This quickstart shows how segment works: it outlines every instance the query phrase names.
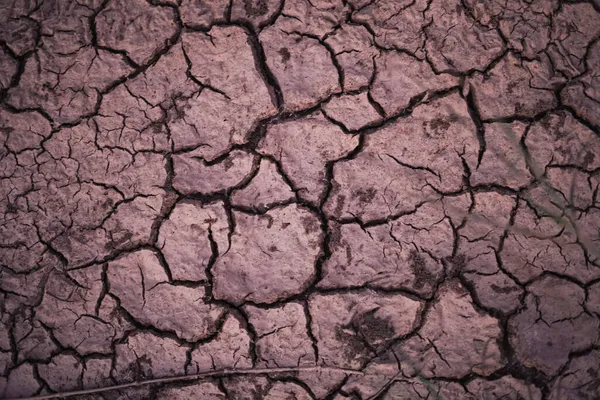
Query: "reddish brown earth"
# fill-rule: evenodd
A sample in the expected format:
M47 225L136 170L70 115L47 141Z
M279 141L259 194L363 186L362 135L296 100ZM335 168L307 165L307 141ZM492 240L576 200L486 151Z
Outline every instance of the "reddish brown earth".
M83 395L78 399L336 399L430 399L591 400L600 398L600 6L591 2L548 0L209 0L2 0L0 4L0 398L15 398L105 387L151 379L234 369L301 368L284 373L236 374Z

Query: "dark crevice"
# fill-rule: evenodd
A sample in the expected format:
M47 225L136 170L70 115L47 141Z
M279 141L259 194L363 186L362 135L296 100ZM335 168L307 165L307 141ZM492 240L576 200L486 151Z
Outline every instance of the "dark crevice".
M476 127L476 131L477 137L479 141L480 147L478 155L478 160L477 167L479 167L483 158L484 154L486 150L485 129L483 124L478 110L476 105L475 94L472 87L466 97L468 111Z

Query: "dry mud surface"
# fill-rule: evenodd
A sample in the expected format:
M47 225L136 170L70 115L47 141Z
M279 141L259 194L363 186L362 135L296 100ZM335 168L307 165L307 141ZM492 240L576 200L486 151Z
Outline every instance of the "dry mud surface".
M225 370L289 368L287 372L224 375L76 396L80 399L269 399L430 399L591 400L600 396L600 5L586 1L529 0L0 0L0 398L17 398L105 387L158 378Z

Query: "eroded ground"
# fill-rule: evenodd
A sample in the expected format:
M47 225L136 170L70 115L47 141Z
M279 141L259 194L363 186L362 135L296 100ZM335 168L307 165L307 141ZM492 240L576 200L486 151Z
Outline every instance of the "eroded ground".
M96 388L148 379L230 369L328 366L363 371L361 376L333 370L226 376L82 396L86 399L486 399L571 400L600 399L600 7L587 2L507 0L287 0L98 0L12 1L0 1L0 397L10 398Z

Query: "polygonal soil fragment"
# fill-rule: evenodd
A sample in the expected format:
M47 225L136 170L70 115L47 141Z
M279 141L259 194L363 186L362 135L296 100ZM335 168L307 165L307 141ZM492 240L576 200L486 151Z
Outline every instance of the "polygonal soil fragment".
M32 396L38 391L41 385L36 379L33 365L25 363L16 368L11 371L6 380L5 383L0 380L0 395L4 398L16 398Z
M495 400L499 399L514 400L541 400L541 391L533 385L524 383L511 377L504 377L494 381L481 379L476 379L470 382L466 388L456 382L431 381L420 378L415 378L407 379L398 377L395 382L385 391L382 399L389 400L406 400L432 398L437 398L447 400Z
M161 155L145 152L132 155L124 150L117 149L99 150L94 143L93 132L79 125L71 130L63 130L54 134L44 147L49 151L37 159L46 175L62 183L62 191L56 191L44 179L39 182L40 189L29 194L29 201L37 215L40 234L65 256L69 263L69 267L75 267L102 259L115 250L136 246L150 241L154 220L161 211L165 192L161 189L166 179L165 160Z
M582 399L589 400L596 399L600 394L600 351L593 350L587 354L573 358L569 365L555 381L551 388L550 394L548 398L551 400L578 400Z
M458 85L458 78L447 74L435 74L427 62L419 60L408 54L391 51L381 53L375 58L377 73L373 82L370 93L375 101L382 106L387 115L393 115L408 107L411 100L416 96L430 92L443 91Z
M400 49L416 55L421 59L426 55L423 50L426 38L424 28L432 22L431 18L426 16L425 12L431 4L426 0L420 0L412 1L406 0L390 2L385 0L376 0L362 5L360 10L353 15L353 20L359 22L367 24L375 33L375 40L379 45L389 49Z
M593 313L595 313L598 318L600 318L600 282L596 282L596 283L588 287L588 298L586 303L587 309Z
M525 198L539 215L552 217L560 221L565 219L565 214L570 218L567 225L572 227L564 231L560 238L552 239L555 243L543 253L557 252L559 245L562 249L562 258L556 258L542 269L567 270L570 275L584 281L592 279L587 261L577 248L581 245L591 256L592 261L598 257L595 250L598 232L586 225L595 219L597 214L595 209L591 209L582 214L574 214L566 208L574 206L585 209L592 205L596 185L588 173L600 167L600 159L596 156L600 150L600 141L590 129L576 120L570 113L562 111L550 114L532 126L527 135L525 143L531 156L529 163L538 176L546 172L547 180L537 187L531 189L525 193ZM550 239L551 233L540 231L539 239ZM540 243L539 248L547 245ZM559 262L563 257L565 262Z
M464 274L464 278L471 284L474 291L481 306L508 314L516 309L520 306L524 290L507 275L502 271L498 270L497 272L491 275L472 273L468 273Z
M91 358L86 361L82 376L83 388L94 388L110 386L111 382L110 374L112 365L112 358Z
M180 376L185 374L184 367L186 360L186 352L188 348L181 345L172 339L159 337L149 332L140 332L129 335L124 342L117 345L115 349L116 356L113 375L118 382L130 382L155 378L166 377Z
M382 399L389 400L405 400L433 398L459 400L475 400L475 398L469 395L460 384L453 382L432 382L422 379L402 379L398 378L385 392Z
M272 384L270 380L266 376L254 375L233 375L222 378L222 382L230 397L241 400L250 400L263 399Z
M593 195L597 186L592 175L582 171L580 167L558 167L546 167L546 180L532 187L525 192L523 197L529 205L541 217L549 217L554 218L557 225L566 225L570 228L564 232L570 234L582 232L573 232L573 228L585 228L580 224L586 217L595 213L597 209L591 208L594 202ZM566 209L577 206L578 210Z
M185 34L182 39L184 51L191 65L190 74L202 85L209 86L196 95L175 101L176 106L170 113L168 122L175 150L197 148L202 156L209 161L227 152L231 145L243 143L251 131L260 120L274 114L276 110L271 98L270 91L257 69L254 56L247 33L240 27L227 27L215 26L208 33L196 32Z
M542 395L541 390L533 385L533 384L516 379L510 376L506 376L496 380L475 379L466 385L467 390L477 399L486 400L506 399L507 400L542 400Z
M422 171L400 165L393 158L385 156L381 157L377 152L363 151L353 160L337 162L334 166L334 177L331 194L325 204L325 211L329 217L344 219L353 219L358 218L364 222L384 218L406 212L412 211L420 204L426 201L433 201L439 197L434 191L423 182L426 175ZM393 177L402 177L402 179L392 178Z
M17 361L21 362L25 360L34 361L34 360L45 361L58 351L57 346L53 341L51 335L51 331L42 325L39 320L35 319L33 313L26 309L20 312L14 318L12 333L18 352L18 356ZM7 346L2 346L8 350Z
M142 324L152 326L158 329L174 333L182 339L193 342L207 337L215 333L218 327L218 322L223 315L224 309L219 306L206 304L203 300L205 296L205 289L201 287L174 286L169 283L164 269L160 264L155 254L149 250L142 250L126 255L109 263L107 275L110 287L110 293L119 299L120 305L134 318Z
M558 7L558 1L554 0L541 2L529 2L525 0L511 0L507 1L499 0L466 0L468 10L480 24L490 28L498 28L507 40L510 47L529 58L533 58L547 47L550 37L551 15Z
M48 253L46 248L43 244L39 243L39 238L36 238L36 229L34 225L32 216L25 213L19 213L15 215L11 213L6 213L0 226L2 249L0 252L0 260L3 267L1 271L3 275L2 286L7 289L11 286L17 290L16 292L23 295L33 296L37 293L30 288L19 285L18 282L28 278L24 275L16 275L20 274L34 272L36 269L50 266L57 267L62 263L54 256ZM1 202L3 210L10 209L10 201ZM13 189L10 185L6 184L6 191ZM6 275L11 276L13 279L8 279ZM32 281L38 280L32 276Z
M202 382L189 385L160 389L156 396L156 400L187 400L191 399L200 400L224 400L228 397L221 390L217 384L213 382Z
M332 49L335 55L336 60L343 70L343 90L348 91L357 90L368 85L370 82L375 69L374 57L380 52L374 47L373 38L369 32L364 26L344 24L325 39L325 41Z
M146 64L153 56L169 44L170 40L174 37L177 31L175 12L169 7L153 6L142 0L114 0L96 16L95 22L98 44L118 51L122 51L138 65Z
M318 283L320 287L329 288L354 287L365 286L388 289L402 289L426 296L430 296L435 286L443 276L442 258L452 255L453 239L452 229L440 207L440 202L422 205L415 213L403 217L387 225L381 225L362 229L356 224L330 224L331 238L330 245L331 255L323 265L323 279Z
M228 239L229 227L227 219L227 215L222 203L217 203L205 205L195 202L182 202L177 204L167 219L161 224L157 245L161 250L169 267L173 280L198 281L206 279L206 270L213 256L212 243L216 245L218 251L225 252L228 247Z
M586 209L592 206L594 202L594 196L595 188L588 173L581 171L576 167L551 167L547 169L548 184L558 193L554 193L561 200L552 200L556 205L565 206L569 204L579 209Z
M485 133L484 135L486 147L481 161L474 171L472 171L470 179L472 185L496 185L508 187L516 190L524 187L533 181L533 177L527 169L526 154L522 148L520 142L527 126L520 122L514 122L511 124L499 123L485 124Z
M454 280L439 289L437 300L427 314L423 325L416 335L405 342L397 346L394 350L403 366L404 374L413 375L418 372L425 377L438 377L459 378L473 372L482 375L489 375L503 366L503 356L499 345L502 337L499 321L476 310L473 305L468 292Z
M598 34L600 34L600 15L591 4L581 3L583 4L565 4L553 18L552 23L553 28L551 33L552 43L548 50L548 52L553 60L556 69L571 78L577 76L586 71L585 58L587 52L590 44L593 40L597 41Z
M35 48L38 37L38 32L39 26L34 19L28 17L31 13L44 7L34 2L26 2L15 0L4 2L0 5L0 41L12 51L17 56L22 56Z
M338 97L333 97L330 101L323 105L323 110L327 116L337 122L342 124L347 130L354 131L376 123L381 121L382 117L372 105L369 101L367 93L363 92L356 95L346 95Z
M10 317L8 312L3 312L0 318L0 322L2 322L2 326L0 326L0 376L6 377L9 371L9 369L13 367L13 353L11 350L11 346L8 328L9 323L8 318ZM0 394L4 386L5 380L0 379Z
M55 268L59 268L60 264L57 258L49 255L45 253L42 259L35 265L36 269L26 274L12 272L9 267L12 263L3 258L7 255L0 252L3 268L0 269L0 287L5 293L10 293L19 299L12 306L21 305L33 305L38 304L39 298L43 291L43 283L46 279L50 270ZM11 308L9 301L5 301L5 305L7 312ZM2 344L2 340L0 338L0 349L7 349ZM0 333L2 328L0 326Z
M54 391L61 392L65 392L76 389L80 386L78 381L83 372L83 366L78 359L70 355L63 354L53 357L50 363L46 365L44 364L39 365L38 369L40 376L49 386Z
M72 3L68 0L58 0L51 2L18 2L13 0L10 8L15 12L14 16L23 21L28 21L29 28L24 33L22 40L17 40L17 45L22 51L29 45L29 50L44 49L55 53L64 55L75 52L82 47L94 45L92 29L93 25L90 20L101 8L100 2L94 1ZM26 46L24 42L29 42Z
M53 338L63 347L74 349L78 354L83 355L98 353L108 354L112 352L112 341L119 340L130 327L122 318L112 298L104 297L100 303L100 297L104 290L102 279L102 269L98 266L88 268L67 273L55 271L50 275L46 284L44 296L36 311L36 318L52 331Z
M282 31L289 32L295 32L312 35L321 38L326 34L330 32L344 20L346 15L347 9L345 3L341 0L296 0L292 2L285 2L281 16L278 18L277 25Z
M561 99L564 104L573 108L577 114L596 126L600 127L600 89L600 81L596 71L600 70L600 41L597 41L590 49L586 62L588 66L588 71L580 78L566 86L561 92Z
M348 373L331 369L319 369L317 370L302 370L296 373L290 373L289 375L296 378L299 382L303 382L310 390L316 398L321 399L329 398L340 386L344 379L351 375Z
M246 107L253 118L259 119L274 114L275 108L271 101L271 93L261 74L257 69L257 64L247 31L240 27L234 26L216 26L206 33L194 32L185 34L182 39L184 51L191 64L190 73L201 83L219 91L233 104Z
M174 171L173 186L176 190L184 194L190 194L194 193L207 194L229 190L234 187L239 185L248 177L252 170L254 165L254 156L246 152L238 150L232 151L224 160L209 164L197 154L202 152L200 148L199 151L195 150L187 153L179 154L173 156L173 167Z
M263 397L263 400L296 399L294 400L311 400L312 398L308 392L303 388L299 385L294 383L288 382L275 382L271 387L265 397Z
M263 158L260 163L258 171L247 186L234 190L231 196L231 204L251 208L258 210L264 210L270 208L275 205L289 201L295 198L295 194L284 180L278 171L275 163L267 158Z
M401 295L380 294L370 291L341 294L316 294L311 296L309 300L309 308L312 319L312 331L318 343L320 361L327 365L355 369L361 368L383 346L387 345L390 341L408 334L415 328L419 319L422 303Z
M495 274L498 270L495 252L499 249L504 232L509 226L511 214L516 204L514 197L493 192L481 192L475 194L472 199L474 203L465 214L463 221L456 221L455 224L460 224L458 232L458 249L457 254L452 261L454 273L465 272L472 272L486 274Z
M198 90L198 86L190 79L186 73L188 68L181 43L177 43L163 55L153 64L139 75L127 81L125 85L132 95L141 98L146 102L153 106L163 105L170 106L173 101L173 98L190 96L194 92Z
M144 243L148 243L151 239L154 221L158 216L163 206L170 203L172 198L171 196L163 198L159 195L152 195L150 196L138 196L131 200L119 204L114 212L105 222L104 227L108 232L109 240L105 247L111 250L116 248L120 249L130 247Z
M162 189L166 180L165 161L162 155L149 152L142 152L134 154L120 149L108 149L98 148L95 142L98 127L92 122L86 122L71 128L65 128L55 133L43 146L49 154L42 154L40 162L46 169L57 168L57 180L69 182L78 182L74 178L78 176L81 181L95 183L99 186L113 186L121 192L123 197L132 198L138 195L156 195L164 193ZM79 168L75 169L72 163L76 164Z
M147 152L132 154L122 149L104 149L99 147L96 141L96 124L89 120L72 128L61 129L44 141L44 151L38 154L28 151L19 154L18 169L8 172L13 176L15 188L10 191L24 202L14 210L28 210L18 219L11 218L6 226L21 235L32 234L37 238L30 246L23 236L20 240L32 250L28 257L35 256L41 240L49 243L65 257L69 267L74 268L103 258L115 250L149 243L154 220L161 211L165 193L162 188L166 180L165 161L162 155ZM40 140L31 134L29 146ZM36 221L34 225L27 222L32 218ZM32 116L30 123L35 123L37 119ZM10 155L4 161L11 161ZM24 191L20 195L21 185ZM9 197L9 202L15 200Z
M595 273L600 273L600 231L598 227L600 224L600 210L596 201L596 206L580 214L579 217L575 223L576 235L579 242L586 253L588 260L596 267L593 268ZM596 188L596 192L597 194L599 185L597 183Z
M515 225L506 238L500 258L506 269L518 280L522 283L528 282L547 271L551 271L562 275L566 275L581 282L588 282L600 277L600 268L590 263L597 255L595 242L599 234L586 226L590 223L594 226L598 224L591 221L586 221L585 215L578 223L576 229L569 221L565 221L555 216L546 216L548 207L537 199L533 199L535 208L531 209L524 206L520 206L515 218ZM548 193L542 189L541 195L548 202ZM541 217L536 217L535 212L542 213ZM587 259L583 249L589 251ZM592 221L596 215L590 213ZM561 215L556 210L554 215Z
M201 0L180 0L179 10L182 22L187 26L203 29L209 28L215 23L221 23L226 21L226 14L230 2L226 0L211 0L207 1Z
M51 127L48 121L39 114L35 112L13 113L0 108L0 138L6 149L10 152L18 153L28 149L37 149L41 147L41 142L51 134Z
M126 86L122 85L104 96L99 111L99 115L93 119L99 129L96 139L98 145L102 147L111 148L117 147L126 149L132 152L147 150L154 151L170 151L171 145L168 134L162 123L164 119L164 111L156 106L152 106L143 99L132 96Z
M245 309L249 316L249 322L253 326L258 338L255 344L258 358L257 367L292 367L306 365L315 365L315 356L311 341L307 332L307 322L303 306L298 303L287 303L280 307L274 308L260 308L248 305Z
M323 237L318 217L307 210L296 205L291 205L270 210L263 215L250 215L234 211L235 230L231 238L231 248L218 258L212 270L214 281L214 296L218 299L222 299L238 304L248 301L259 303L271 303L302 292L314 278L316 261L321 253L321 244Z
M175 98L175 106L169 110L167 123L175 151L186 150L193 150L193 155L202 158L207 161L212 161L227 153L233 145L245 143L258 118L248 107L232 102L225 95L204 88L200 93L189 98Z
M479 149L475 126L469 116L466 105L458 95L452 95L418 107L409 117L398 120L366 137L363 150L353 159L336 163L334 167L333 189L325 207L325 213L337 218L357 217L365 221L396 215L403 212L410 212L423 202L434 200L437 196L433 188L446 192L456 192L463 186L464 163L475 166Z
M16 74L18 65L16 60L15 60L7 53L2 49L0 49L0 89L6 89L9 87L13 77Z
M266 23L270 21L281 8L282 0L233 0L231 8L231 22L241 21L248 22L256 29L262 28Z
M214 339L209 342L201 344L191 352L191 362L186 368L186 373L191 374L195 374L212 370L233 369L245 369L253 367L250 352L250 337L247 331L243 327L239 320L231 314L228 314L219 332Z
M281 89L284 102L284 110L289 111L296 111L314 106L332 94L341 90L338 72L332 61L332 56L326 48L316 39L286 32L276 25L262 31L259 37L265 52L267 65L274 75Z
M550 376L556 374L568 360L571 353L582 351L598 343L600 321L586 313L583 307L585 296L584 290L572 282L553 276L544 276L530 285L525 302L526 308L509 320L509 339L517 357L526 367L534 368Z
M553 206L563 210L567 207L574 207L580 210L585 210L583 214L574 214L570 216L574 223L577 225L577 220L582 221L585 217L595 213L597 209L593 208L594 202L594 197L598 183L594 183L593 175L585 172L575 166L571 167L547 167L547 183L542 186L548 195L547 203L549 201ZM534 193L537 188L533 188L529 193Z
M128 74L132 70L119 56L104 50L78 46L71 52L65 54L58 52L49 51L47 44L44 49L36 53L36 57L29 57L25 63L24 70L18 85L9 90L8 103L18 109L41 108L58 124L73 122L93 112L100 97L99 93L105 91L108 87ZM43 43L50 39L42 39Z
M342 388L343 392L360 396L360 398L372 398L378 394L384 392L386 388L390 386L399 373L398 363L392 351L388 350L381 355L374 358L361 370L364 374L360 375L354 374L349 376Z
M531 156L533 163L540 172L548 166L575 166L591 172L600 167L600 138L591 130L579 122L569 113L565 111L559 111L548 115L532 126L526 137L525 144Z
M545 87L532 84L532 70L546 67L538 61L527 63L509 53L486 74L477 73L469 81L470 89L474 94L475 101L482 118L486 120L489 119L509 117L515 115L526 117L531 117L555 107L557 102L552 92ZM548 86L554 86L551 82Z
M102 395L90 395L90 397L87 396L83 399L76 397L75 400L98 400L111 399L109 400L125 398L126 399L145 399L149 398L153 395L151 386L145 385L140 387L129 387L125 389L116 390L111 393ZM169 0L163 0L164 2Z
M425 28L427 41L425 47L429 58L437 72L448 70L458 72L466 72L474 70L482 71L496 58L504 52L503 42L495 29L475 24L462 7L461 2L457 0L434 1L425 14L435 22Z
M281 163L283 172L287 175L296 188L300 197L317 205L322 198L326 189L326 167L328 163L343 157L353 150L358 145L358 137L344 134L341 129L327 120L319 111L305 117L294 120L286 121L269 126L265 137L259 144L258 151L274 157Z

